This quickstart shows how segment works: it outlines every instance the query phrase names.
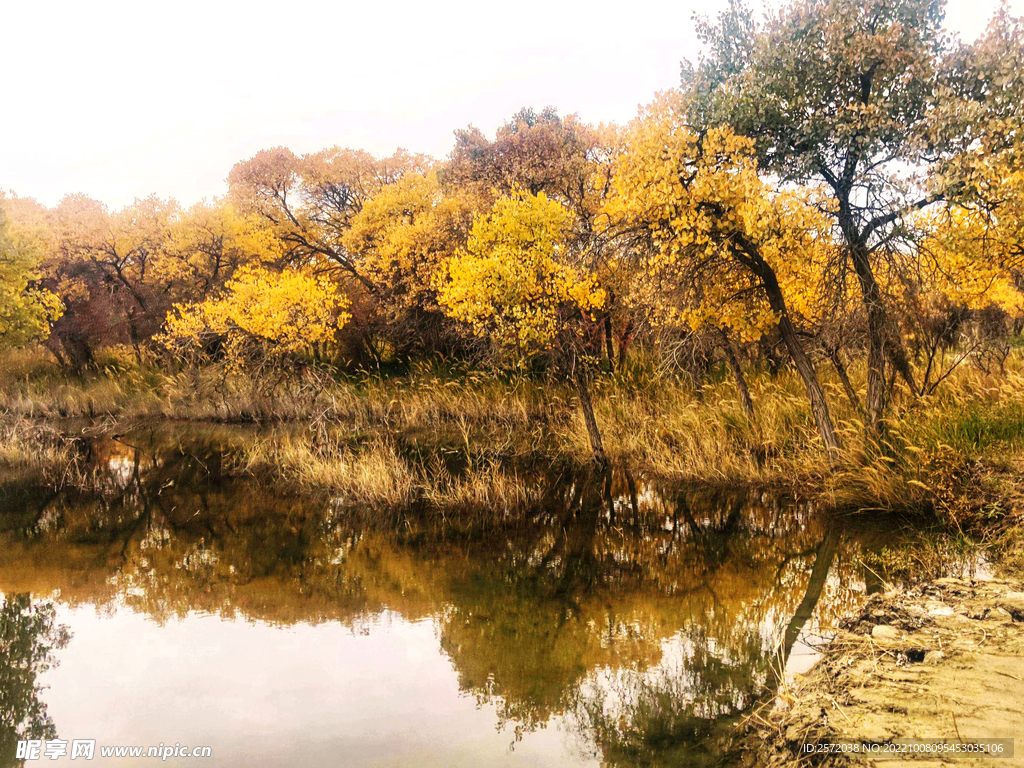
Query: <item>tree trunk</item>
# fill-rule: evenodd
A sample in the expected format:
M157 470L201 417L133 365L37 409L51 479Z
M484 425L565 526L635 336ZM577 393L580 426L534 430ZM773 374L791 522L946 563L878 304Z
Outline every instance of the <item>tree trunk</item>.
M129 327L129 338L135 354L137 362L140 364L142 363L142 358L140 346L140 336L137 323L137 318L135 308L133 307L128 310L127 316Z
M734 233L733 237L738 249L735 256L750 270L759 277L770 307L779 318L778 326L783 340L799 373L805 384L813 415L823 442L831 455L837 453L841 447L829 411L826 399L817 378L815 370L803 347L789 315L787 306L774 269L762 256L757 246L752 242Z
M778 375L782 367L782 363L780 360L775 348L775 344L769 340L767 336L762 336L758 343L765 358L770 376L774 378Z
M841 446L833 425L826 400L813 366L802 345L788 314L782 314L779 323L780 331L796 367L805 384L813 415L826 449L831 453L839 452Z
M75 374L80 376L93 362L93 354L91 348L83 335L75 331L60 334L61 345L64 349L66 358L70 368Z
M851 403L859 412L863 413L864 409L857 393L849 377L848 372L841 358L838 348L828 347L825 351L833 366L844 388L846 394Z
M56 336L52 332L46 340L44 345L53 355L61 367L66 369L71 367L61 350L60 343Z
M890 362L906 383L910 391L915 397L923 394L923 388L918 386L912 372L907 354L901 340L890 332L889 337L889 342L886 347L886 351Z
M838 535L830 529L816 549L814 562L804 596L786 627L779 650L778 666L772 669L771 684L773 688L778 686L784 677L785 669L796 641L804 627L811 618L824 590L830 570L838 550Z
M867 246L855 243L851 248L852 261L857 275L867 315L868 325L867 387L865 407L871 431L876 434L880 431L884 405L884 310L881 303L881 293L870 264Z
M607 458L594 412L589 386L588 375L581 365L577 363L574 377L585 422L593 453L594 462L603 467L607 464Z
M788 309L774 270L760 256L752 247L748 246L748 254L753 260L752 266L760 278L771 308L780 317L778 327L783 340L798 371L805 384L813 416L826 449L833 454L839 451L841 446L835 431L824 393L817 378L815 370L804 349L788 313Z
M886 355L892 360L894 367L906 381L912 393L917 395L919 391L914 379L901 341L891 333L879 285L874 275L870 260L870 249L866 243L847 233L851 257L858 280L867 314L869 347L868 358L866 409L871 430L876 434L880 432L885 405L885 388L884 371Z
M624 372L626 364L628 350L632 340L633 328L632 323L628 323L625 328L623 334L620 338L619 345L619 349L618 364L617 368L619 372Z
M719 329L721 344L727 363L734 377L736 388L745 411L750 416L754 416L754 405L740 364L729 336L724 329Z
M614 349L612 321L610 316L605 316L603 323L603 330L605 345L605 349L609 370L614 372L615 368L615 353Z

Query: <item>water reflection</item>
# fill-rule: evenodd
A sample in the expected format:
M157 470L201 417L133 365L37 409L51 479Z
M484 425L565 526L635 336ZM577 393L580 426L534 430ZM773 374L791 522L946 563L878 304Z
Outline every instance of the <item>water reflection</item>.
M32 602L27 594L15 594L0 598L0 765L14 764L18 740L55 738L56 730L41 695L43 691L38 677L55 663L56 651L63 649L68 643L70 636L67 628L56 621L54 603L46 601Z
M449 718L447 742L439 746L438 764L522 763L540 743L545 765L601 762L607 765L711 764L718 758L715 734L775 682L806 631L828 625L864 591L858 557L863 537L828 525L812 506L757 492L687 487L665 488L624 472L602 475L566 471L536 478L544 500L514 523L455 530L409 513L398 524L375 524L373 510L345 509L325 499L282 495L262 483L227 477L222 472L226 446L244 433L222 429L184 431L161 427L101 438L82 446L92 473L86 486L56 493L27 484L0 486L0 592L26 592L75 610L89 605L129 635L139 614L163 628L164 637L203 613L218 617L223 636L202 625L222 654L241 653L239 622L256 629L340 626L387 647L398 626L429 627L429 633L409 630L404 653L445 660L458 687L452 692L439 682L429 705L440 715L468 696L503 734L499 741L479 741L479 722ZM360 763L358 746L407 703L414 684L395 680L387 671L404 667L392 653L376 655L374 705L364 710L365 724L345 731L350 764L385 765L417 741L411 736L392 736L383 756L370 749ZM331 666L349 686L358 667L310 640L299 661L311 668ZM278 741L273 764L311 764L295 746ZM322 694L293 698L276 689L263 695L285 695L294 711L322 710ZM54 705L75 693L55 684L45 695ZM217 764L245 764L229 744ZM562 733L557 742L541 733L555 725ZM85 620L80 610L70 611L72 626Z

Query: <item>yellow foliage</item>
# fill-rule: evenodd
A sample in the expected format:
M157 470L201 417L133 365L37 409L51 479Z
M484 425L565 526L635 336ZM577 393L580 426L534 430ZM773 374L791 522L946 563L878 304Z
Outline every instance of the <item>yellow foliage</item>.
M173 284L177 295L185 297L205 297L210 291L215 289L241 265L273 263L284 257L284 245L264 218L251 214L242 214L229 202L216 201L212 203L200 203L183 212L170 223L165 241L157 256L156 268L163 279Z
M653 246L642 254L645 274L655 292L663 320L678 320L696 329L708 324L732 329L747 341L756 339L779 322L762 289L765 276L749 261L747 244L753 245L776 277L791 311L812 317L820 312L820 270L831 244L828 220L812 205L810 190L777 191L759 177L751 141L721 127L700 135L686 127L679 93L663 94L632 123L626 137L625 148L613 166L612 192L604 207L609 227L628 229Z
M50 324L58 319L63 311L63 304L56 295L36 284L40 276L37 267L42 254L42 235L32 215L38 207L33 201L24 201L17 198L9 199L0 194L0 346L18 346L33 340L45 339L48 335ZM8 224L8 211L11 207L23 214L27 214Z
M305 264L321 267L329 264L340 265L346 272L356 275L365 285L373 283L362 271L362 267L342 242L354 219L373 198L408 174L427 174L435 163L430 158L400 150L390 157L378 158L364 151L336 147L298 157L284 147L259 152L248 160L238 163L229 174L230 197L244 215L253 214L266 220L283 243L287 244L289 255Z
M983 133L976 147L948 164L935 184L957 190L954 200L940 210L927 210L917 215L915 223L926 232L920 246L926 287L949 300L973 309L995 306L1012 314L1024 311L1024 296L1021 292L1019 278L1024 266L1024 143L1015 121L993 119L979 122L975 129Z
M566 262L566 238L573 216L564 206L541 193L537 195L517 191L498 200L486 217L478 217L474 223L466 249L446 263L440 282L439 302L450 316L468 324L477 335L490 337L504 348L526 354L551 348L568 323L586 319L606 304L607 294L592 277Z
M435 170L425 174L409 173L383 188L363 206L342 238L345 248L357 256L361 273L387 292L392 301L401 308L416 307L437 310L434 292L441 265L454 252L465 244L476 204L467 194L443 195Z
M921 243L922 261L922 279L926 292L972 309L998 307L1013 315L1024 311L1024 297L1015 280L1014 268L1020 266L1013 257L1014 244L1006 241L1007 231L983 212L970 208L954 207L945 210L920 216L920 222L926 229L926 235Z
M307 353L312 345L328 341L350 318L347 298L339 295L328 281L294 269L276 273L263 267L250 265L243 268L227 284L223 296L189 306L177 305L167 319L166 330L161 339L170 349L182 352L204 348L213 341L221 341L223 355L231 367L241 368L254 361L280 361L288 357Z

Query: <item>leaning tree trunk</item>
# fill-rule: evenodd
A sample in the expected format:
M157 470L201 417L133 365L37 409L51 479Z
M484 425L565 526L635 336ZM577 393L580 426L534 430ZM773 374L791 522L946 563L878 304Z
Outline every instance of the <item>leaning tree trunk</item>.
M596 463L602 466L607 465L607 458L593 408L589 385L589 375L577 361L575 375L574 376L581 407L593 454L593 458Z
M817 378L816 372L801 342L791 319L775 273L769 264L759 259L756 266L771 308L779 317L779 328L781 336L800 375L804 382L814 418L823 442L830 453L838 452L841 446L835 431L824 393Z
M847 369L843 362L838 347L826 347L825 351L833 366L843 386L848 399L851 403L859 412L863 413L863 406L860 401L859 397L849 377Z
M751 395L740 364L730 338L724 329L719 329L721 341L721 346L729 368L733 375L739 396L744 409L748 415L753 416L754 412L754 407Z
M833 453L839 451L841 446L835 431L824 393L817 378L814 368L801 343L791 320L787 314L782 314L779 324L780 331L796 367L805 384L813 415L823 441L828 451Z
M812 616L815 608L820 600L827 582L828 575L838 550L838 535L831 527L816 548L814 561L804 596L786 627L778 651L777 665L772 668L770 675L770 686L773 691L781 682L793 648L802 630Z

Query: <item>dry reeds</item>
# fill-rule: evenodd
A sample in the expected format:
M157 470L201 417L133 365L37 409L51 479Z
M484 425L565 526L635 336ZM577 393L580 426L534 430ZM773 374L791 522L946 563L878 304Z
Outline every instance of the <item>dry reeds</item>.
M121 417L252 422L290 421L309 426L290 437L253 446L239 460L239 471L268 471L298 486L328 488L358 503L406 505L420 500L432 505L521 504L524 482L511 468L535 461L586 464L592 453L573 390L552 379L464 369L431 361L413 362L402 375L367 374L340 377L310 368L268 386L214 368L168 372L126 350L109 350L99 359L99 370L80 380L65 375L36 350L9 352L0 369L0 407L12 418L114 414ZM821 447L799 378L791 373L750 372L749 382L756 410L746 414L725 376L696 390L689 381L640 362L625 374L606 375L595 381L594 402L609 457L659 476L716 482L799 485L842 507L909 509L943 504L935 473L980 457L1005 456L1024 446L1024 356L1017 350L996 373L963 364L932 394L917 399L899 388L892 394L884 435L870 436L860 413L824 366L821 375L844 448L837 460ZM863 371L855 364L850 371L855 385L863 380ZM457 472L437 457L456 457ZM22 450L14 440L8 454Z

